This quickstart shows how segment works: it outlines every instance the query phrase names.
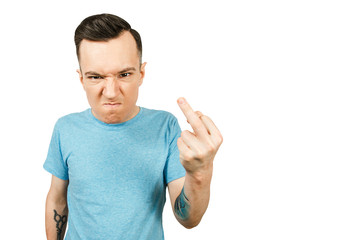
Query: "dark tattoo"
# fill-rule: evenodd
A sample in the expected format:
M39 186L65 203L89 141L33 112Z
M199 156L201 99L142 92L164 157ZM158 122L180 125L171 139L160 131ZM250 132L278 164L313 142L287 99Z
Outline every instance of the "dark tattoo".
M54 219L56 223L57 233L57 240L61 240L61 236L63 227L65 224L67 220L67 216L65 215L62 216L57 213L55 209L54 210Z
M185 220L189 218L189 212L190 204L188 199L185 194L184 190L184 186L180 194L177 198L175 202L174 209L175 212L180 219Z

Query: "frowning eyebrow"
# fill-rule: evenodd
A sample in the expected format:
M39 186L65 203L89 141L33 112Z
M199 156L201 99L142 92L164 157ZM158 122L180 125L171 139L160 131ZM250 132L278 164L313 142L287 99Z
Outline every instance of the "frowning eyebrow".
M129 67L127 68L126 68L118 72L118 74L120 74L131 71L135 71L137 70L133 67ZM94 71L89 71L85 73L85 76L91 75L100 76L103 74L100 74Z

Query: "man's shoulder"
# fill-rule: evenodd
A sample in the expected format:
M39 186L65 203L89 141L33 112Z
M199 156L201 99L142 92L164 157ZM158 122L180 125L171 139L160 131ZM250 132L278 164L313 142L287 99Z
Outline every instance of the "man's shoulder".
M59 118L56 123L56 127L59 128L66 126L73 123L80 123L86 120L89 110L90 109L86 109L86 110L79 112L75 112L67 114Z
M165 110L153 109L142 107L143 111L143 116L151 120L160 120L160 119L168 121L177 121L177 118L171 113Z

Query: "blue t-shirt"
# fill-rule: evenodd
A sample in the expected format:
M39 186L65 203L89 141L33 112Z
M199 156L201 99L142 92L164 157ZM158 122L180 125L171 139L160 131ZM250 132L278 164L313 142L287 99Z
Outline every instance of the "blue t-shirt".
M69 212L68 217L68 227L65 240L96 239L157 240L164 239L162 224L162 214L166 196L166 185L170 182L181 177L185 176L185 171L179 160L179 151L177 145L177 140L180 136L181 130L175 116L168 112L140 107L140 112L130 120L119 124L107 124L95 118L90 109L77 113L70 114L59 119L55 125L47 157L44 166L45 170L57 177L64 180L69 180L67 200Z

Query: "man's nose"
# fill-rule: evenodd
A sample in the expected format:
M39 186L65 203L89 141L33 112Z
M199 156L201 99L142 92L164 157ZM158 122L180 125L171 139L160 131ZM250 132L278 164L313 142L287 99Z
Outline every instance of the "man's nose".
M111 99L116 98L118 96L120 89L119 91L119 86L116 78L114 78L110 77L112 78L107 78L105 82L105 85L103 90L103 94L106 98Z

